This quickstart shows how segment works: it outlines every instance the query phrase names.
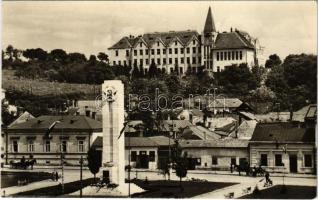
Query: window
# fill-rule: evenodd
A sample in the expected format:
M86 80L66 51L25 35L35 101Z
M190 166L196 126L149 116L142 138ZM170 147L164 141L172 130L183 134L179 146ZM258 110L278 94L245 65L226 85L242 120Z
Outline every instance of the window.
M220 72L220 68L221 67L217 66L217 72Z
M131 160L132 162L136 162L137 158L137 152L135 151L131 151Z
M117 57L119 53L118 54L118 50L115 51L115 56Z
M157 55L161 54L160 53L160 49L157 49Z
M183 67L180 67L180 71L179 69L181 75L182 73L183 75Z
M157 46L160 46L159 42L157 42Z
M238 51L236 51L235 54L236 60L238 60Z
M198 57L198 64L201 64L201 57Z
M201 53L201 48L199 47L198 49L198 53Z
M175 48L175 54L178 54L178 48Z
M147 48L145 54L148 55L149 54L149 50Z
M154 49L151 49L151 55L154 55L155 53Z
M195 64L196 64L196 57L193 57L192 59L192 63Z
M175 41L175 45L177 45L177 41Z
M196 165L201 165L201 158L197 158L196 161Z
M126 50L126 56L129 56L129 50Z
M83 140L78 140L78 152L84 152L85 151L84 142Z
M60 146L60 151L63 152L67 152L67 141L66 140L62 140Z
M118 65L121 65L121 61L118 61Z
M116 61L113 61L113 65L115 66L116 65Z
M242 60L242 51L240 51L239 54L240 60Z
M169 64L172 64L172 58L169 58Z
M188 53L190 53L190 48L188 46L186 49L186 53L190 54Z
M180 48L180 53L183 54L184 52L184 48Z
M154 162L155 160L155 151L149 151L149 160L150 162Z
M143 50L141 49L140 51L140 55L143 55Z
M232 60L236 59L235 58L234 55L234 51L232 51Z
M160 62L160 58L157 59L157 64L160 65L161 63Z
M193 67L192 70L193 73L197 72L196 71L196 67Z
M50 141L45 141L44 151L46 152L50 152Z
M146 65L149 65L149 59L144 60L146 61Z
M148 69L143 70L145 71L145 74L148 74Z
M275 154L275 166L283 166L282 159L282 154Z
M220 52L220 60L223 61L223 52Z
M178 58L175 58L175 64L178 64Z
M190 57L187 57L187 64L190 64Z
M124 66L127 66L127 63L125 59L124 62Z
M227 60L227 52L224 52L224 60Z
M218 165L218 160L216 156L212 156L212 165Z
M165 66L166 62L166 58L163 58L163 63Z
M172 48L169 48L169 54L172 54Z
M181 64L184 64L184 58L182 56L181 60Z
M196 40L193 40L193 44L194 46L196 42L194 41Z
M173 68L170 68L170 73L174 72L173 71Z
M143 66L143 59L140 59L140 66Z
M166 49L163 49L163 54L166 54Z
M231 60L231 52L228 52L228 60Z
M151 59L151 63L154 63L155 62L154 59Z
M217 52L217 61L219 61L219 52Z
M267 166L267 154L261 154L261 163L260 161L261 166Z
M18 151L18 141L17 140L13 140L12 143L12 152L17 153Z
M134 59L134 64L137 65L137 59Z
M134 56L137 56L137 50L134 50Z
M142 47L142 42L140 42L140 47Z
M310 154L305 154L304 157L304 166L307 167L312 167L312 155Z
M193 53L196 53L196 47L193 47L192 49Z

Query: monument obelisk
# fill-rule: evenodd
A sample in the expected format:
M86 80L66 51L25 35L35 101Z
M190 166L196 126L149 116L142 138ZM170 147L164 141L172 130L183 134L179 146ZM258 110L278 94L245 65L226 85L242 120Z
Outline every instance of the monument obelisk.
M119 137L121 131L124 125L124 87L123 83L119 80L104 81L104 83L102 86L102 94L103 106L102 110L103 120L103 140L102 163L102 168L103 178L109 179L110 183L117 184L119 191L123 189L125 182L125 159L124 155L125 151L124 140L124 135Z

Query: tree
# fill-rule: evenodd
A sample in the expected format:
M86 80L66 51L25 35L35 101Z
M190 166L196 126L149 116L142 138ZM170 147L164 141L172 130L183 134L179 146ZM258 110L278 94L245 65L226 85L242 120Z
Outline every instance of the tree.
M102 52L99 52L98 56L97 56L99 60L108 64L109 62L109 60L108 55Z
M87 61L87 60L84 54L79 53L75 52L76 53L69 53L68 55L68 59L67 57L68 62L73 63L73 62L78 63L82 63Z
M24 51L23 52L23 56L26 58L33 60L45 61L47 59L48 53L42 49L41 48L38 48L34 49L27 49Z
M149 68L149 70L148 74L149 78L154 78L158 77L158 73L157 66L154 62L152 62Z
M134 63L134 65L132 73L132 79L135 79L140 78L140 72L138 67L136 63Z
M94 182L96 182L96 174L98 173L101 166L101 157L97 150L93 148L92 148L90 149L89 149L87 157L88 163L88 167L91 173L94 174Z
M56 61L65 62L67 58L67 53L62 49L55 49L50 52L51 59L52 59Z
M265 67L266 68L272 68L276 66L279 66L282 62L277 54L272 54L274 55L270 55L268 60L266 60Z
M12 45L8 45L6 49L6 53L9 58L9 62L10 60L12 63L13 59L13 53L14 49Z
M182 188L182 178L186 177L187 173L188 162L187 161L187 155L185 152L182 156L182 151L180 146L178 140L175 141L174 153L173 157L175 164L176 175L180 178L180 188Z

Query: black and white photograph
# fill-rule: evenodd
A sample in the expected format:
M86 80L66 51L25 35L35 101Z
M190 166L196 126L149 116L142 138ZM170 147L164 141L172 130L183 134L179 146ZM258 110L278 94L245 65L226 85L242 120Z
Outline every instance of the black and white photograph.
M200 1L6 1L1 2L1 144L1 198L103 198L264 199L315 199L317 194L317 145L316 141L317 109L317 1L224 1L220 0Z

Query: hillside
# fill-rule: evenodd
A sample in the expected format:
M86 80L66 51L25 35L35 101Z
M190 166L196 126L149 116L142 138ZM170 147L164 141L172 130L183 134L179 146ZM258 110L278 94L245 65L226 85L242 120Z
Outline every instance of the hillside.
M43 80L34 80L23 78L19 78L14 75L14 70L2 70L2 88L6 90L11 90L19 92L31 94L37 96L60 96L72 94L81 94L81 99L94 99L100 93L101 89L101 85L79 84L67 83L51 82Z

